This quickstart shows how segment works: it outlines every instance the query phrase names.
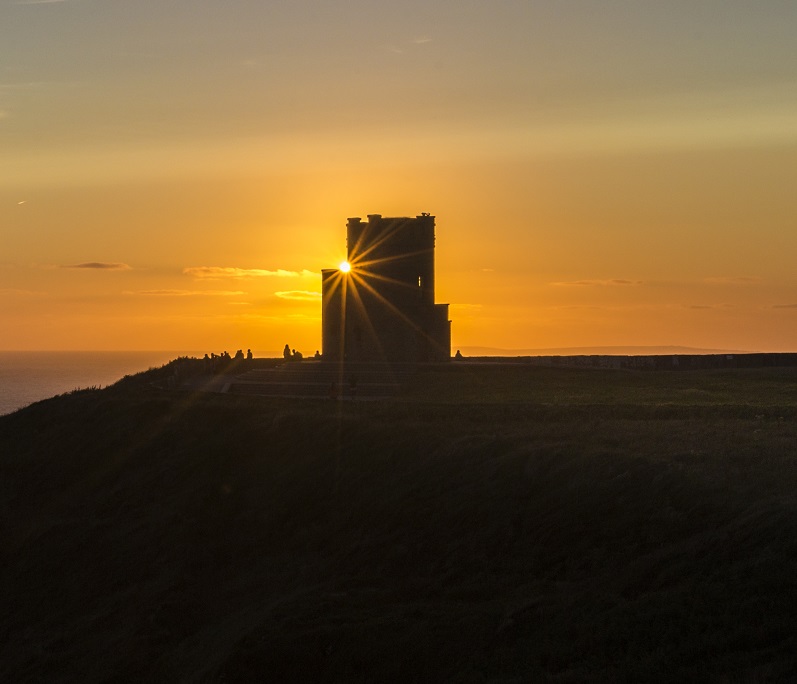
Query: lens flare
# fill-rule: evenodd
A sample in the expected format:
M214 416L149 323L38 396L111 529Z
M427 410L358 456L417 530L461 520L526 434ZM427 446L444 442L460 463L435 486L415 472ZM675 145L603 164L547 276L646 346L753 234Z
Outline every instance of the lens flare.
M351 270L351 264L347 261L342 261L339 266L339 270L344 273L349 273Z

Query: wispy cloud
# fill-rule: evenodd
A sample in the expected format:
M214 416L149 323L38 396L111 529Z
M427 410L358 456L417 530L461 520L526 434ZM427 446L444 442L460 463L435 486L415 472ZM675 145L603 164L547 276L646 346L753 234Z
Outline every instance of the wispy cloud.
M605 280L584 280L566 281L552 282L551 285L558 286L585 286L589 287L618 286L632 286L641 285L643 281L620 279L607 279Z
M200 266L198 267L187 267L183 269L183 273L198 279L225 279L230 278L234 279L268 277L304 277L317 276L318 274L308 270L294 271L279 269L275 270L257 269L248 269L232 267Z
M428 43L432 41L431 37L427 35L420 35L407 41L407 44L414 45L420 45ZM386 44L382 47L388 52L399 55L405 53L405 50L394 44Z
M726 310L730 309L735 308L733 304L722 303L720 304L699 304L685 305L685 308L695 310Z
M85 262L85 263L63 266L63 268L74 269L101 270L131 270L130 266L124 263L110 262Z
M279 298L298 301L319 301L323 295L319 292L298 290L293 290L291 291L280 291L273 293Z
M797 309L797 304L780 304L776 305L773 305L773 308L778 309Z
M153 290L126 291L125 294L130 295L153 296L188 297L217 296L240 296L248 294L243 291L235 291L213 290L208 291L196 290L168 289L151 289Z

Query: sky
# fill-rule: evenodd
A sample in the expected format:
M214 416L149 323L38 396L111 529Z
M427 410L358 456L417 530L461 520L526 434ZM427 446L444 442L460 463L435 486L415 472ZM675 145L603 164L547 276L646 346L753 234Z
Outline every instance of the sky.
M485 346L512 349L676 345L707 349L797 352L797 191L797 4L791 0L402 0L0 0L0 349L280 351L286 342L307 354L320 348L320 272L345 258L345 221L350 217L436 215L437 302L450 303L453 349Z

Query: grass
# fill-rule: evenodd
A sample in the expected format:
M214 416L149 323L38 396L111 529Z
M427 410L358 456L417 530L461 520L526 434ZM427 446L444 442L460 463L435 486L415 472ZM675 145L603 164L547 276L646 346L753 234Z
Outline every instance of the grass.
M452 404L501 404L510 403L576 406L585 404L655 406L667 405L690 407L698 406L739 405L795 409L797 405L797 368L778 368L684 371L679 372L528 367L522 364L498 366L487 364L453 364L422 373L406 395L414 401L428 401Z
M352 404L165 392L151 387L152 374L132 377L112 388L62 395L0 419L0 499L4 518L2 583L4 616L0 621L0 676L5 681L250 681L254 679L330 681L779 681L797 678L797 561L795 375L790 369L658 372L452 366L423 373L397 401Z

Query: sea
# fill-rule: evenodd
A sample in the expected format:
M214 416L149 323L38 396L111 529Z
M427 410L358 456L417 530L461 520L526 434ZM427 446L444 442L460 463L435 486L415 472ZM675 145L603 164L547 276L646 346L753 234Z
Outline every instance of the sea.
M179 356L196 356L191 352L147 351L80 352L76 351L0 351L0 415L7 414L37 401L78 389L109 386L125 376L160 366Z

